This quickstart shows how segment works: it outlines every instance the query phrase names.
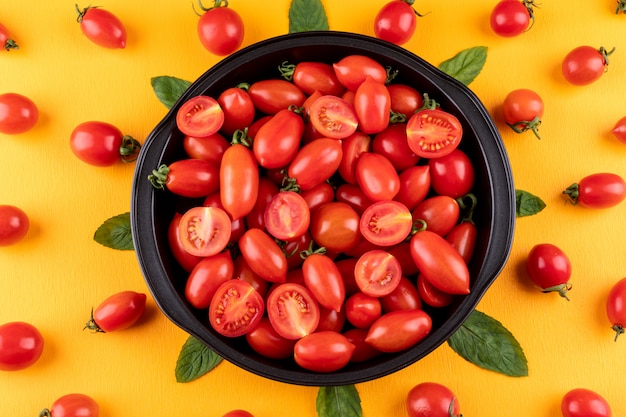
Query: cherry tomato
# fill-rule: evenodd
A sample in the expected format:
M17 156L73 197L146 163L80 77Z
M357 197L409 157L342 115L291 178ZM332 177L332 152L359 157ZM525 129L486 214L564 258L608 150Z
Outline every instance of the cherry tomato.
M626 323L626 278L623 278L615 283L608 294L605 304L606 304L606 312L610 323L612 324L612 329L616 332L615 341L625 331Z
M394 198L394 200L401 202L410 210L415 209L426 197L430 191L431 187L431 182L430 165L418 165L406 169L399 174L400 187L398 193Z
M231 221L227 213L222 209L215 207L207 207L203 206L191 208L184 213L180 221L179 230L179 237L185 250L192 255L203 257L215 255L223 250L229 242L231 234Z
M461 197L469 193L473 188L475 180L475 171L472 163L466 153L457 148L449 154L442 157L430 159L428 163L430 170L431 186L436 194L457 198Z
M371 151L371 137L357 130L355 133L342 140L342 147L343 155L338 171L342 179L351 184L357 184L356 173L356 164L359 158L362 153Z
M76 9L78 13L77 21L79 22L82 33L90 40L96 44L103 47L113 49L119 48L123 49L126 45L127 37L125 26L118 17L109 11L96 6L89 6L81 10L76 4Z
M360 220L360 231L364 238L373 243L380 246L393 246L405 240L412 230L413 224L411 213L408 208L399 202L391 200L384 200L371 204L363 213Z
M184 248L180 235L179 227L182 214L176 212L170 222L168 229L168 241L169 247L175 259L186 272L191 272L193 269L203 258L189 254Z
M221 284L217 289L211 301L209 308L209 321L212 327L220 334L227 337L237 337L245 334L256 327L263 316L265 309L264 301L260 294L246 281L235 279L231 279Z
M230 143L219 133L215 133L215 134L203 137L185 136L183 140L183 147L186 153L190 158L206 160L215 164L219 165L225 151L230 147Z
M335 199L335 191L332 186L327 182L323 182L308 190L303 190L299 193L305 201L309 208L311 212L322 205L332 201Z
M224 113L219 103L213 98L208 96L200 95L192 97L183 103L176 113L176 123L179 130L185 135L198 137L209 136L218 132L222 127L224 120Z
M94 121L89 121L80 124L73 129L70 138L70 146L73 153L81 160L91 165L101 167L110 166L119 161L128 162L134 161L140 148L139 142L130 136L124 134L115 126L106 122Z
M281 168L288 165L294 158L298 152L302 135L304 130L304 122L301 116L288 109L283 109L278 112L266 123L259 129L255 136L253 143L253 152L260 166L267 168Z
M237 256L234 261L234 268L235 268L233 276L241 280L248 282L262 297L266 297L269 287L270 283L261 277L252 270L245 260L244 256Z
M235 131L243 129L250 126L253 122L255 117L255 108L251 98L244 88L234 87L226 89L218 96L217 101L224 113L224 121L220 131L227 135L231 136Z
M384 314L372 324L365 340L375 348L380 351L389 353L394 352L398 352L412 347L429 334L432 328L432 320L428 314L420 309L415 309L411 310L397 310Z
M354 103L355 112L357 116L359 129L364 133L369 134L376 134L386 129L389 124L390 110L390 96L386 86L382 83L373 80L371 76L367 76L355 92Z
M361 55L349 55L334 63L333 68L337 77L341 84L345 86L348 90L355 91L365 79L369 76L375 81L384 84L387 79L387 71L379 62L367 56Z
M420 271L422 276L426 279L434 286L442 291L452 294L468 294L470 291L469 287L470 281L469 271L464 260L455 248L441 236L428 230L424 230L416 233L411 239L411 254L415 263Z
M321 253L312 253L305 258L302 267L302 271L305 285L313 295L320 306L336 311L340 311L345 301L345 289L343 279L341 273L331 258Z
M626 197L626 182L618 175L610 173L596 173L585 177L578 182L571 185L563 192L572 204L590 208L607 208L615 206L623 201Z
M151 173L148 179L156 189L163 189L167 188L170 192L181 196L193 198L204 197L217 191L219 187L219 166L207 161L195 159L184 159L176 161L169 165L163 164Z
M626 117L622 117L622 118L618 120L611 131L612 134L621 142L626 143Z
M419 293L415 285L407 278L403 276L394 290L389 294L379 298L382 309L385 313L397 310L404 310L421 309L422 305Z
M356 112L352 104L339 97L331 95L325 95L320 97L310 105L309 114L310 121L320 136L336 139L343 139L348 137L356 131L359 123Z
M244 410L232 410L223 415L222 417L254 417L252 414Z
M215 255L204 257L195 267L188 276L185 288L185 297L190 304L199 309L205 309L209 307L212 298L221 284L229 280L234 278L234 264L230 252L227 250Z
M512 37L520 35L530 29L534 20L534 15L533 8L535 5L533 0L517 0L513 1L507 0L501 0L496 4L491 13L490 18L490 26L495 34L505 37Z
M331 331L340 332L343 330L346 319L345 308L338 311L320 306L320 321L315 331Z
M319 207L311 216L310 231L313 240L321 247L325 247L327 250L335 252L344 252L352 248L359 242L360 238L359 227L360 217L356 211L346 203L338 202L331 202Z
M259 173L258 164L253 153L249 148L242 144L235 144L226 150L222 158L219 173L219 188L221 201L227 213L234 219L238 219L243 217L250 213L255 206L258 197L259 185Z
M9 246L17 243L25 237L30 227L30 221L28 215L21 209L12 205L0 205L0 247L5 246Z
M317 91L321 95L339 96L344 92L345 88L339 81L336 76L332 65L321 62L304 61L294 65L286 65L281 66L281 72L286 79L290 80L306 94L311 95Z
M613 52L615 48L608 52L603 46L598 49L587 45L577 47L570 51L564 58L562 62L562 72L565 79L571 84L579 86L587 85L599 79L608 69L608 58Z
M561 412L563 417L611 417L612 414L610 406L606 400L598 393L588 389L582 388L576 388L567 392L563 397L561 401Z
M394 0L385 4L378 12L374 20L374 32L376 37L398 45L402 45L409 41L415 32L417 17L415 10L411 7L412 1L398 0Z
M441 236L447 235L459 221L460 209L459 205L454 198L444 195L435 195L424 200L412 211L412 218L416 221L424 221L428 230Z
M556 291L563 297L569 300L566 293L573 287L569 282L571 275L571 264L569 259L565 253L556 245L545 243L534 245L527 257L526 266L530 277L533 282L541 291L546 292Z
M389 124L387 128L375 135L372 144L373 152L383 155L393 164L397 171L402 171L416 165L420 158L409 148L406 133L406 124L402 123Z
M411 276L416 275L419 271L415 265L410 252L410 246L409 241L405 240L405 241L395 246L386 249L389 253L395 257L400 263L402 271L404 276Z
M337 170L340 164L343 153L341 142L330 138L319 138L301 147L289 165L287 171L289 178L295 180L295 184L302 190L308 190L329 179Z
M239 240L238 244L241 254L254 272L264 279L270 282L285 282L288 268L287 263L286 256L273 238L261 229L252 228L247 230Z
M259 177L257 196L255 204L250 212L245 217L245 222L248 228L258 228L264 230L265 228L265 211L267 206L274 196L280 191L277 185L270 179L264 176Z
M402 271L399 261L387 251L375 249L367 252L360 256L354 268L354 274L357 285L362 292L368 295L376 297L383 297L393 292L398 285L402 277Z
M14 93L5 93L0 95L0 132L6 134L14 135L24 133L32 129L37 123L39 116L39 112L35 103L28 98L20 94Z
M308 231L310 223L310 209L303 197L298 193L291 191L281 191L273 197L266 207L264 222L267 232L274 237L280 240L289 241L297 239Z
M540 139L538 128L542 122L542 118L544 111L544 103L540 96L532 90L528 89L516 89L507 94L502 107L505 121L509 127L517 133L521 133L530 130L534 133L536 137ZM508 3L511 0L503 0Z
M369 206L373 204L373 201L368 198L363 192L361 188L357 185L347 183L343 183L335 190L335 197L336 201L349 204L355 211L361 215Z
M273 327L268 317L264 316L259 322L255 328L248 332L245 336L246 340L252 349L257 353L267 358L280 360L289 358L293 356L293 352L295 341L282 337Z
M15 50L19 49L19 47L15 40L11 38L11 36L8 30L4 25L0 23L0 48L1 48L7 51Z
M242 19L236 11L228 7L228 0L215 0L213 8L205 8L200 0L200 7L204 12L198 21L197 27L197 31L200 41L204 48L213 54L221 56L225 56L234 52L241 46L244 36L244 24Z
M5 371L16 371L28 368L37 362L43 353L44 343L43 337L37 328L30 323L22 322L11 322L0 325L0 370Z
M76 393L73 393L62 396L55 401L49 409L41 410L40 417L98 417L99 413L99 406L95 400L88 395Z
M406 407L409 417L453 417L460 416L460 408L458 400L452 391L447 387L441 384L433 382L424 382L416 385L408 392L406 402Z
M355 346L355 349L349 362L360 363L368 361L382 354L382 353L366 342L365 339L367 337L368 329L350 328L343 333L349 342Z
M245 218L241 217L237 219L231 220L231 235L228 243L236 243L244 232L247 230L247 226L245 222ZM224 210L224 207L221 201L221 197L219 191L206 197L203 202L201 206L211 207L215 207Z
M362 292L358 292L347 298L345 305L345 310L346 318L350 324L357 328L368 329L382 314L382 307L379 298L368 295Z
M390 95L391 105L391 111L403 115L408 119L418 110L423 106L423 96L414 88L405 84L395 84L389 84L387 87Z
M359 157L356 164L356 171L355 171L357 182L367 197L373 201L392 200L398 194L400 187L400 182L398 174L393 165L385 156L372 152L364 152Z
M93 310L92 315L85 327L96 332L110 332L123 330L132 326L140 319L144 312L147 298L145 294L132 291L123 291L112 295L101 302L95 310Z
M409 146L416 155L426 158L434 158L444 156L456 149L462 138L462 127L459 121L454 115L439 109L425 109L414 114L409 120L407 124L407 138Z
M416 284L421 300L426 304L432 307L444 307L450 305L454 299L454 295L445 292L440 290L432 285L428 280L418 275Z
M294 84L283 79L265 79L252 83L248 89L248 93L252 100L256 109L268 115L272 115L283 109L287 109L291 106L302 107L306 99L305 94Z
M470 262L474 252L477 234L477 230L475 224L470 221L463 221L453 227L451 231L446 234L445 238L461 255L467 264Z
M310 334L297 341L294 348L294 358L297 364L305 369L317 372L333 372L342 368L348 364L355 348L342 334L330 331L323 331Z
M267 299L267 310L269 319L272 325L278 334L287 339L292 340L299 339L314 332L319 324L320 316L320 308L313 294L304 286L300 284L292 282L280 284L271 291Z

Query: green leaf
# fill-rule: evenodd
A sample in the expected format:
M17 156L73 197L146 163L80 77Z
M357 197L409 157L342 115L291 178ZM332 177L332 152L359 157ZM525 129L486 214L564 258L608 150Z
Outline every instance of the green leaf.
M316 401L317 417L362 417L361 399L355 385L346 385L344 386L332 386L320 387Z
M439 65L439 69L454 78L468 86L478 75L482 70L486 61L487 55L487 47L483 46L478 46L463 50L450 59L444 61Z
M178 99L191 84L191 82L179 78L168 76L159 76L151 78L151 85L158 99L169 109L173 106Z
M512 334L498 321L484 313L475 310L464 323L448 340L449 346L462 357L468 361L482 368L513 377L528 376L528 369L527 360L521 346Z
M182 348L177 359L175 371L176 381L180 383L190 382L201 377L216 367L224 359L193 336L189 336Z
M289 33L312 31L319 30L329 30L329 26L327 16L323 5L320 0L292 0L289 9Z
M102 245L113 249L122 250L134 250L130 221L130 213L127 212L108 219L102 224L98 228L95 233L93 239Z
M522 217L534 215L542 211L546 206L545 202L541 198L526 191L522 190L516 189L516 217Z

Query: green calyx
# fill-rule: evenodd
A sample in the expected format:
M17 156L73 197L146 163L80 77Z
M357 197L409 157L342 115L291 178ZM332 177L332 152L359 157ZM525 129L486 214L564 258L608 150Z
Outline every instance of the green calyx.
M246 128L238 130L236 130L233 134L231 141L231 145L233 145L240 144L249 148L253 147L252 146L252 138L248 136L248 129L246 126Z
M19 48L19 47L16 42L12 39L7 39L5 43L4 48L7 51L13 50L11 49L18 50Z
M88 329L95 333L105 333L105 332L96 322L93 316L93 309L92 307L90 319L88 320L83 329L83 330Z
M85 8L81 10L78 5L79 4L75 4L76 10L78 14L77 18L77 22L80 23L82 22L83 18L89 9L99 8L101 6L88 6Z
M611 327L615 332L616 333L615 336L614 341L617 341L618 337L625 332L625 330L621 325L617 325L617 324Z
M153 186L158 189L165 189L165 185L167 182L169 172L169 168L166 164L161 164L157 169L152 171L152 174L148 175L148 179Z
M615 13L618 14L621 12L626 14L626 0L617 0L617 7Z
M526 30L527 32L534 24L534 7L540 7L536 4L534 0L523 0L522 2L523 4L526 8L528 12L530 20L530 24Z
M293 64L289 64L288 60L281 63L282 64L278 66L278 69L281 75L284 79L288 81L292 81L293 77L296 67L297 66Z
M416 113L422 110L434 110L439 107L440 107L440 104L435 100L430 98L428 94L429 93L424 93L423 96L423 103L421 107L414 112Z
M463 214L461 222L468 222L474 225L473 217L474 211L477 205L478 201L476 196L472 192L465 195L456 199L458 205Z
M132 136L126 135L122 139L122 143L119 149L121 160L126 163L136 161L138 153L142 145L135 139Z
M521 121L511 124L507 123L508 126L517 133L522 133L526 131L531 130L538 139L542 139L541 138L538 132L538 129L542 122L539 116L536 117L529 121Z
M614 47L609 51L607 51L604 47L600 47L597 51L601 54L604 61L605 69L607 68L609 64L609 60L608 57L615 51L615 47Z
M570 301L567 295L568 292L572 289L572 285L569 283L563 283L565 284L561 284L554 286L542 289L542 292L546 293L551 292L557 292L560 296L564 298L568 301Z
M39 417L51 417L51 413L49 409L45 408L47 409L44 409L40 412Z
M578 202L579 191L579 187L578 183L574 183L571 185L563 191L563 195L564 194L568 197L567 201L574 205L576 205Z
M221 7L228 7L228 1L226 0L214 0L214 4L212 7L208 7L208 8L203 4L202 0L198 0L198 7L205 13L213 9ZM192 3L192 7L195 13L199 16L201 16L201 13L198 13Z

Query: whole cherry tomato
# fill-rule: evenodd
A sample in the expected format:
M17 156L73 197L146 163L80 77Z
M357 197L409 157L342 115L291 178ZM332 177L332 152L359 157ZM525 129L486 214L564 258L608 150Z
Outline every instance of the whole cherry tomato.
M222 417L254 417L250 412L243 410L232 410L223 415Z
M349 137L357 131L358 123L358 117L353 105L345 100L339 97L331 95L323 95L311 103L309 110L309 119L318 134L324 137L336 139L344 139Z
M389 124L390 106L390 96L387 87L382 83L373 80L371 76L367 76L364 82L355 90L354 107L359 123L359 128L363 133L370 134L376 134L386 129Z
M267 316L264 316L259 322L256 327L248 332L245 336L246 340L252 349L257 353L267 358L280 360L289 358L293 356L293 350L296 341L284 338L275 330Z
M426 197L430 191L431 187L431 182L430 165L417 165L406 169L399 174L400 187L398 193L394 198L394 200L401 202L410 210L415 209Z
M344 252L356 246L360 239L359 227L360 217L356 211L349 205L345 203L335 201L322 205L312 213L310 227L310 232L313 239L320 247L325 247L327 250L335 252Z
M615 332L615 341L625 331L626 323L626 278L622 278L612 286L605 303L606 311L608 319L612 326L612 328Z
M76 9L78 13L77 21L79 22L82 33L90 40L96 44L103 47L112 49L121 48L125 48L127 40L127 35L125 27L118 17L109 11L95 6L89 6L81 10L76 4Z
M421 309L422 305L419 293L415 285L407 278L404 275L394 290L389 294L379 298L382 309L385 313L397 310L402 310Z
M372 147L373 151L386 157L394 166L400 172L417 164L420 158L409 148L406 133L406 124L402 123L389 124L387 128L375 135L372 141Z
M310 209L303 197L298 193L291 191L281 191L274 196L267 205L265 211L264 224L268 233L279 240L287 241L296 240L308 231L310 223Z
M469 193L473 188L475 180L475 171L472 162L465 152L457 148L449 154L442 157L430 159L428 163L430 170L431 185L436 194L449 196L453 198L459 198Z
M539 94L529 89L516 89L507 94L502 107L505 121L509 127L517 133L522 133L530 129L534 133L536 137L540 139L538 129L542 121L542 117L544 112L544 104ZM510 0L503 0L506 2L510 2Z
M568 53L564 58L562 62L562 72L565 79L571 84L579 86L587 85L599 79L607 70L609 62L608 58L613 52L615 48L608 52L603 46L598 49L591 46L584 45L575 48Z
M230 217L223 209L216 207L199 206L190 208L182 215L178 229L179 231L179 238L185 251L192 255L202 257L215 255L223 250L229 243L232 230L232 225Z
M235 131L243 129L250 126L253 122L256 114L254 104L247 91L247 90L238 86L225 89L218 97L217 101L224 113L224 120L220 131L225 134L231 136Z
M362 292L358 292L347 298L345 305L345 310L346 318L350 324L357 328L368 329L382 314L382 307L380 299L366 294Z
M323 331L310 334L297 341L294 347L294 358L297 364L305 369L320 372L333 372L339 370L349 363L350 359L355 348L341 333L330 331Z
M413 218L408 208L401 203L393 200L383 200L374 203L365 209L361 216L359 229L364 238L373 243L380 246L393 246L402 242L409 236L413 226Z
M374 20L374 32L376 37L398 45L402 45L409 41L415 32L417 17L417 12L411 7L413 0L394 0L385 4L378 12Z
M43 353L44 345L44 341L43 337L38 329L30 323L22 322L11 322L0 325L0 370L5 371L16 371L28 368L37 362Z
M611 417L612 414L610 406L606 400L598 393L589 389L583 388L576 388L567 392L563 397L561 401L561 412L563 417Z
M215 255L204 257L194 268L188 276L185 288L185 297L195 308L202 309L208 308L212 299L218 288L223 283L234 278L234 263L231 256L230 251L226 250Z
M428 280L418 275L416 284L421 300L426 304L432 307L444 307L450 305L454 299L454 295L445 292L440 290L432 285Z
M335 198L335 191L332 185L327 182L323 182L308 190L301 190L300 194L305 201L309 208L311 212L320 206L329 202L333 201Z
M453 227L451 231L446 234L445 238L462 256L466 263L470 262L474 252L477 234L477 230L475 224L471 221L463 221Z
M586 176L577 183L574 183L564 190L563 194L567 195L568 199L572 204L590 208L607 208L615 206L623 201L626 197L626 182L619 175L611 173L597 173Z
M543 243L534 246L528 254L526 264L529 275L534 284L543 292L548 292L555 291L568 300L567 293L573 287L569 282L572 270L570 261L564 251L555 245L547 243Z
M350 328L343 333L349 342L355 346L355 349L351 357L350 362L359 363L368 361L382 354L382 353L365 341L369 329Z
M109 123L97 121L88 121L82 123L75 127L70 136L70 146L73 153L81 160L91 165L101 167L110 166L121 160L123 162L131 162L135 160L140 148L140 143L129 135L123 135L121 131L115 126Z
M237 256L234 261L234 266L235 268L233 276L244 281L248 282L262 297L266 297L270 284L270 283L261 277L253 271L242 256Z
M221 201L224 208L232 219L239 219L249 214L255 206L258 197L259 185L259 170L257 161L254 156L253 151L243 144L239 143L235 143L224 152L219 170L219 188Z
M407 120L418 110L423 106L423 96L414 88L408 85L399 83L387 85L391 101L391 111L405 116Z
M311 95L317 92L322 95L340 96L344 92L345 88L339 81L336 76L332 65L322 62L308 61L304 61L294 65L286 63L280 66L281 74L289 81L291 81L303 91L306 95Z
M319 138L301 147L289 165L287 171L289 178L295 181L295 183L301 190L308 190L329 179L337 170L340 164L343 153L341 142L330 138Z
M357 184L356 173L356 164L361 154L372 150L371 145L372 140L370 136L356 130L356 132L342 140L342 148L343 156L338 168L338 172L343 180L351 184Z
M348 183L340 184L335 191L335 200L339 202L343 202L348 204L361 215L373 202L366 196L358 185Z
M529 30L534 22L534 14L533 7L535 7L534 0L501 0L496 4L491 13L490 18L490 26L495 34L505 37L512 37L517 36Z
M25 237L30 227L30 221L28 216L22 209L12 205L0 205L0 247L5 246L9 246L17 243Z
M400 187L400 182L398 174L393 165L385 156L372 152L364 152L359 157L356 163L356 171L355 171L357 182L367 197L373 201L391 200L398 194Z
M267 205L279 191L278 186L270 179L264 176L259 177L257 196L255 204L250 212L245 217L245 223L248 228L258 228L264 230L265 228L265 213Z
M0 95L0 133L8 134L12 135L24 133L32 129L37 123L39 116L39 111L35 103L29 98L17 93L5 93Z
M392 255L386 251L378 249L373 249L360 256L354 268L354 274L357 285L362 292L368 295L376 297L382 297L387 295L394 291L399 284L402 277L402 272L400 262Z
M287 273L287 261L285 255L274 239L261 229L252 228L247 230L240 238L238 244L239 249L242 255L252 270L261 277L271 282L285 282Z
M620 141L624 143L626 143L626 117L622 117L622 118L618 120L611 131L614 136Z
M270 115L276 114L281 110L287 109L292 106L300 107L304 104L306 97L304 93L294 84L283 79L265 79L254 82L248 87L248 93L254 104L256 109L265 114Z
M375 348L380 351L389 353L394 352L398 352L412 347L429 334L432 329L432 319L426 312L420 309L412 309L410 310L398 310L386 313L376 320L371 326L365 340Z
M228 7L228 0L214 0L214 6L210 8L205 8L200 0L199 4L204 13L201 15L197 25L197 31L200 41L204 48L213 54L221 56L228 55L234 52L241 46L244 36L244 23L240 15L234 10Z
M15 50L19 49L19 46L11 36L7 28L0 22L0 48L1 48L7 51Z
M343 330L346 320L345 308L343 308L339 311L338 311L320 306L320 321L317 327L316 331L324 331L328 330L337 332L341 332Z
M416 112L407 123L407 138L409 146L416 155L426 158L434 158L444 156L448 154L457 148L462 138L462 127L459 120L453 115L440 109L427 109Z
M194 159L182 159L174 162L169 165L163 164L161 165L149 175L148 179L155 188L160 189L166 189L171 192L180 196L193 198L204 197L215 192L219 189L221 176L219 170L219 165L204 160Z
M41 410L40 417L98 417L99 413L99 405L94 399L87 395L76 393L71 393L58 398L49 409Z
M236 337L244 335L251 330L255 328L263 316L265 309L265 305L262 297L248 282L237 279L231 279L221 284L217 289L211 301L209 308L209 321L212 327L220 334L227 337Z
M236 243L244 232L247 230L247 226L245 223L245 218L241 217L231 221L231 235L228 243ZM211 207L215 207L224 210L221 200L220 192L215 192L204 199L202 206Z
M424 200L413 210L412 217L414 221L421 221L425 223L427 230L445 237L454 227L459 222L460 209L459 205L454 198L444 195L435 195Z
M408 392L406 402L406 407L409 417L460 417L460 408L458 400L452 391L447 387L441 384L433 382L424 382L416 385Z
M190 158L206 160L215 164L219 165L225 151L230 147L230 144L219 132L212 135L201 137L189 136L185 136L183 140L183 147L186 153Z
M320 307L312 293L303 285L293 282L287 282L278 285L270 292L267 298L267 310L269 319L273 327L279 335L290 340L294 340L299 339L314 332L319 324L320 318Z
M336 311L340 311L345 301L345 287L341 273L331 258L321 253L311 253L306 256L302 265L302 271L305 285L314 296L320 306Z
M281 168L288 165L294 158L300 147L301 138L304 131L304 122L301 116L288 109L283 109L278 112L266 123L259 129L255 136L253 143L253 153L260 166L270 169L275 168Z
M218 132L222 127L225 117L224 112L217 100L212 97L202 95L198 95L190 98L181 105L176 114L176 123L179 130L186 135L198 137L209 136Z
M91 317L85 327L95 332L110 332L123 330L132 326L140 319L144 312L147 298L145 294L132 291L123 291L112 295L102 301L92 313Z
M341 84L345 86L348 90L355 91L369 75L375 81L384 84L387 79L387 71L379 62L365 55L348 55L333 64L333 68L337 77Z

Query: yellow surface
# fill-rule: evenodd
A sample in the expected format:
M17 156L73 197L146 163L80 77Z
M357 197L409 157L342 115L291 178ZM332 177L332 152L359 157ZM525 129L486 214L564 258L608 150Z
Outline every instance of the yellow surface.
M148 292L133 253L107 249L92 241L93 232L106 218L128 211L133 165L96 169L75 158L69 148L69 134L78 123L93 119L112 123L142 141L166 112L151 90L150 77L167 74L193 80L219 60L204 50L197 39L191 0L105 1L97 3L116 13L129 30L126 50L107 50L90 43L81 33L75 19L74 1L2 1L0 20L12 32L22 49L0 54L0 92L18 91L38 104L42 117L33 131L17 136L0 135L0 203L21 206L29 215L33 226L24 242L0 250L0 323L17 320L29 321L39 328L47 341L41 361L25 371L0 374L0 416L33 416L64 393L81 392L92 396L101 405L101 416L121 417L220 416L230 409L245 408L258 417L315 416L316 388L294 386L268 381L224 363L205 377L186 385L174 382L174 364L187 335L168 321L149 296L147 313L138 326L120 333L94 334L81 330L92 306L114 292L129 289ZM604 312L604 301L612 284L626 275L624 234L626 204L599 212L563 204L561 190L589 173L611 171L626 177L626 146L613 139L609 130L626 112L626 16L614 14L615 1L595 1L573 6L571 0L542 1L532 31L513 39L499 38L490 31L487 19L496 0L464 1L418 0L415 7L422 13L415 36L406 47L436 65L462 49L483 44L489 47L486 67L471 86L494 116L510 156L517 187L540 195L549 206L538 216L518 220L510 261L477 308L500 320L520 341L529 360L530 376L515 379L483 370L465 361L444 344L425 359L393 375L358 385L365 417L403 417L406 392L418 382L435 381L448 385L458 396L464 416L556 417L564 392L581 386L600 392L611 404L615 416L626 415L623 399L626 340L615 342ZM532 245L542 242L556 243L570 256L573 266L571 302L535 291L524 272L523 262ZM534 89L544 98L546 109L539 142L531 133L516 136L502 121L498 109L508 91L522 87ZM591 86L575 87L564 83L559 70L562 57L575 45L616 47L608 73ZM288 32L288 1L230 0L246 23L245 45ZM325 1L331 29L373 34L372 19L384 1Z

